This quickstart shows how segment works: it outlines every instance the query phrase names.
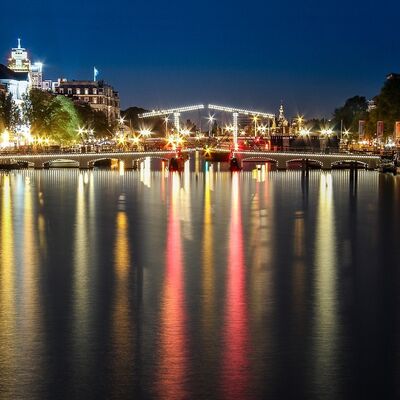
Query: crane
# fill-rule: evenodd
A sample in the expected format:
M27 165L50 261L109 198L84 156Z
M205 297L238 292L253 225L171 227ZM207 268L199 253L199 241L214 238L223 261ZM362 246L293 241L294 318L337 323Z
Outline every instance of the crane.
M237 108L223 106L208 104L208 108L212 110L227 112L232 113L233 117L233 131L234 149L237 150L238 146L238 118L239 114L257 117L261 117L269 119L276 119L274 114L257 111Z
M148 118L162 116L166 116L166 117L171 114L173 114L174 118L174 126L178 133L180 132L180 122L179 118L182 112L186 112L204 109L204 105L203 104L199 104L197 105L187 106L168 109L154 110L144 113L138 115L139 118Z

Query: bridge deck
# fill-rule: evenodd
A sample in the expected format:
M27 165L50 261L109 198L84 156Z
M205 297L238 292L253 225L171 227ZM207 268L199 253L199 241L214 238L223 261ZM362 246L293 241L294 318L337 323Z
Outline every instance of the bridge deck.
M36 168L41 168L45 162L60 159L78 161L81 168L88 168L94 162L101 159L118 159L124 161L128 167L135 161L148 157L169 159L176 155L176 151L149 151L135 152L123 151L121 152L104 152L82 153L48 153L26 154L0 154L0 161L5 160L28 161L33 162ZM260 151L238 151L234 153L240 161L274 161L277 165L278 169L286 169L289 162L292 161L306 159L320 163L323 169L331 169L333 164L343 161L353 161L362 163L371 169L376 169L379 165L380 157L372 155L347 154L341 153L329 154L298 152L282 152ZM194 149L183 150L187 153L194 152ZM221 153L230 151L221 149Z

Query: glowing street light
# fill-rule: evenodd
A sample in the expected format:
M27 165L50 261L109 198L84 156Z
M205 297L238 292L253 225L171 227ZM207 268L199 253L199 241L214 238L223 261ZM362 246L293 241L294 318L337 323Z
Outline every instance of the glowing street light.
M257 128L258 116L256 115L253 116L254 126L254 137L258 136L257 135Z
M214 119L215 121L214 115L209 115L208 119L209 127L209 135L207 136L211 137L211 136L213 125Z
M311 131L310 129L306 128L301 128L299 132L300 136L305 137L309 136Z
M145 137L149 137L152 133L151 130L147 129L142 129L139 131L141 136Z

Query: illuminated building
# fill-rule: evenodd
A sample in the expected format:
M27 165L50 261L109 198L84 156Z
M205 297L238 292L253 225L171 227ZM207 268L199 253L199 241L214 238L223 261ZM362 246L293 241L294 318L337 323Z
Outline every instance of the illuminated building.
M29 72L20 72L14 71L4 65L0 64L0 85L6 88L7 92L12 94L13 98L17 104L23 102L23 95L27 93L29 88Z
M31 83L31 87L33 88L44 89L43 86L43 74L42 70L43 68L43 64L39 62L35 62L35 63L31 65L30 73Z
M109 123L117 120L120 116L120 101L118 92L114 90L112 86L101 80L97 81L61 80L55 89L56 93L66 96L77 102L82 102L87 103L94 109L103 112L107 117Z
M289 123L284 114L284 108L282 103L279 109L279 114L277 124L277 131L278 129L279 133L284 134L289 133L289 129L288 127Z
M31 67L31 63L26 49L21 47L21 39L18 39L18 47L16 48L12 48L11 52L11 56L8 61L8 68L16 72L28 72L29 74Z

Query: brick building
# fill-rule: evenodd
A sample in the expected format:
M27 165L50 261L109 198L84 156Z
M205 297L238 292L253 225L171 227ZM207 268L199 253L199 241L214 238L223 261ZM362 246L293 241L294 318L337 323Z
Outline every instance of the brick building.
M66 96L75 101L88 103L93 109L103 112L107 117L109 123L112 123L120 117L120 102L118 92L114 90L112 86L101 80L97 81L60 80L59 83L55 89L56 93Z

